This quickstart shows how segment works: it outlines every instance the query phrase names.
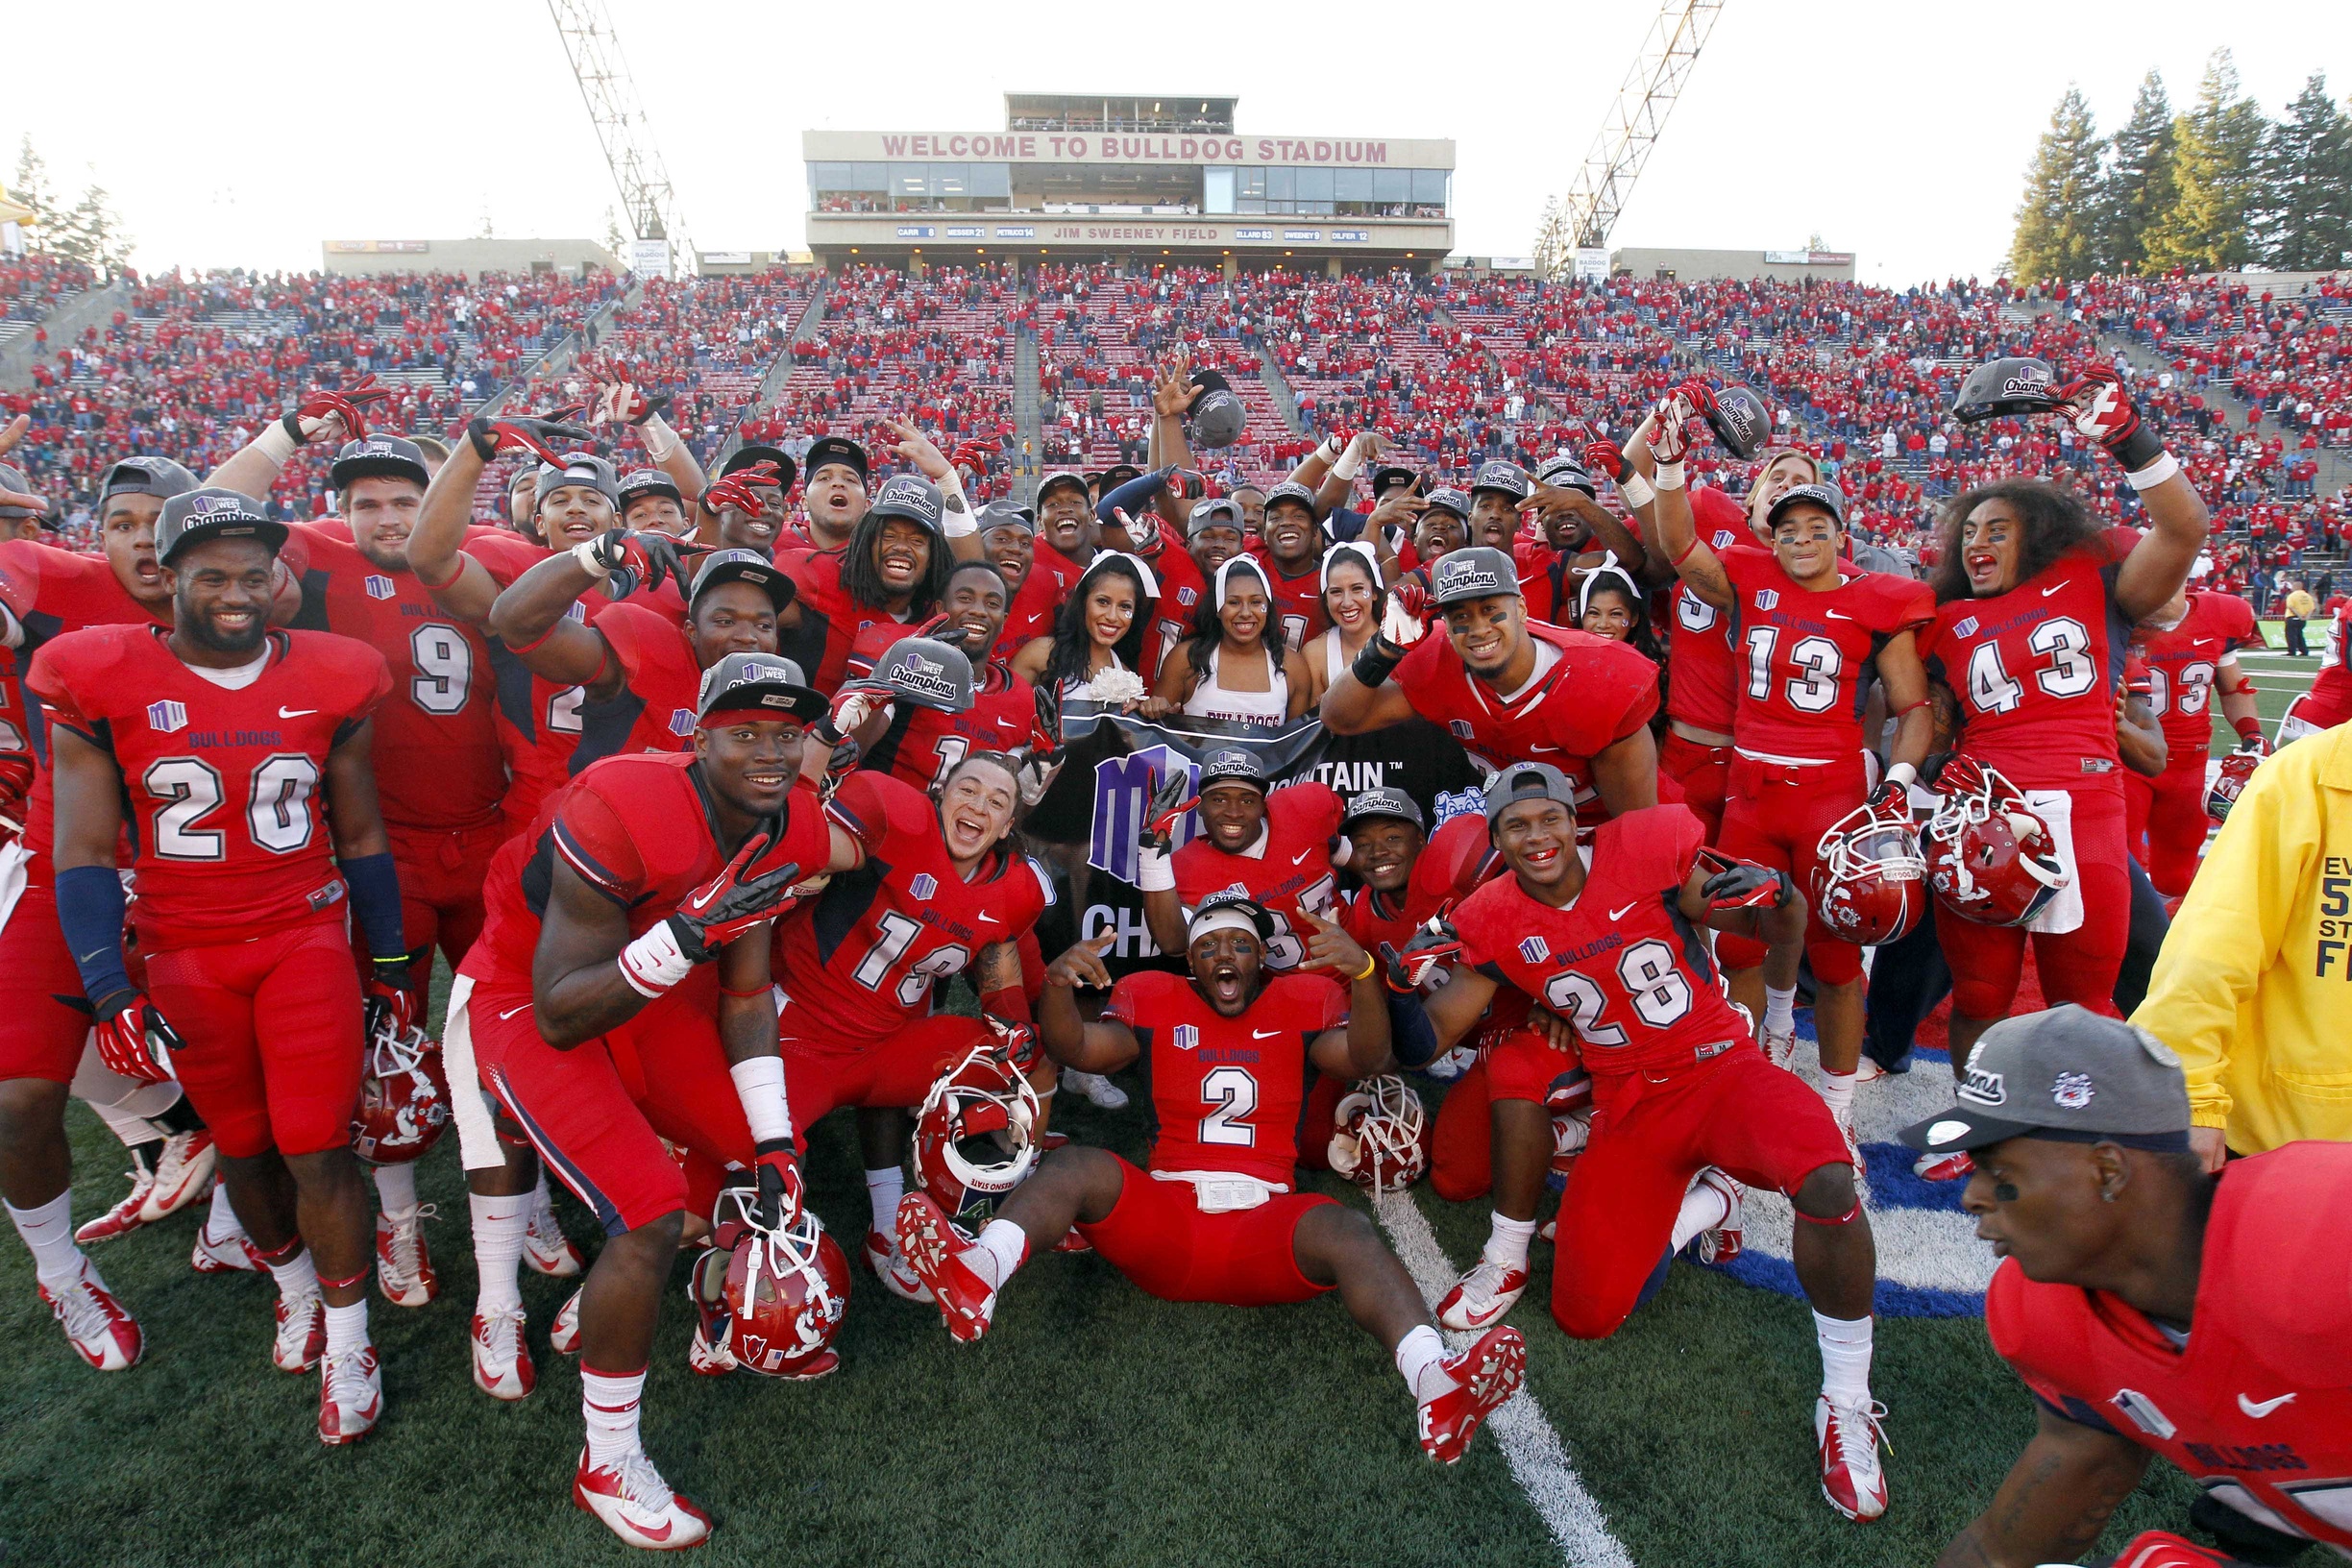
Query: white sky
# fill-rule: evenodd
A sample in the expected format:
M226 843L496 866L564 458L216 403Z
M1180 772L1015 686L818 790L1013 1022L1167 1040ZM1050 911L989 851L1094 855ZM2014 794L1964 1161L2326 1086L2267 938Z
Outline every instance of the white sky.
M698 243L705 249L798 249L806 202L800 130L1001 130L1004 89L1237 94L1243 133L1454 137L1457 252L1524 256L1546 194L1567 188L1654 14L1649 0L1610 6L1251 3L993 8L904 0L886 9L610 0L625 47ZM95 171L138 242L138 263L317 268L323 238L449 238L477 233L486 208L501 234L601 236L614 191L548 12L536 0L437 0L315 8L297 25L282 3L30 6L9 22L10 83L0 102L0 180L28 129L68 197ZM1894 285L1997 268L2032 146L2069 80L2080 81L2103 133L2120 124L2144 70L2161 67L2177 109L2193 100L2207 53L2230 42L2246 89L2274 116L2313 69L2327 68L2340 103L2352 86L2352 4L2301 0L2255 7L2247 27L2213 0L2145 0L2121 8L2015 0L1930 6L1911 0L1730 0L1612 239L1616 245L1800 247L1810 233L1857 256L1863 280ZM1204 18L1217 27L1215 42L1188 42Z

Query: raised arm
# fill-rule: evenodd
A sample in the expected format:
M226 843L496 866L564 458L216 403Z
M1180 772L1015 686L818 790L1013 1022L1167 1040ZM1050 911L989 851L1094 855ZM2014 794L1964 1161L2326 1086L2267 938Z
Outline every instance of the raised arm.
M1101 960L1117 939L1113 932L1079 942L1046 966L1037 1019L1040 1042L1047 1054L1063 1066L1078 1070L1104 1073L1125 1066L1139 1055L1139 1042L1131 1029L1116 1020L1086 1021L1078 1008L1073 991L1079 986L1107 991L1115 982Z
M1407 693L1389 677L1426 633L1427 589L1416 581L1403 581L1390 590L1381 627L1321 698L1318 713L1325 727L1336 734L1360 734L1384 728L1415 716Z
M571 607L600 580L573 552L564 551L538 562L495 598L486 625L533 674L559 685L583 685L591 698L603 701L618 695L625 681L625 673L605 638L593 625L570 618Z
M331 452L347 440L364 438L367 432L363 411L365 404L391 396L390 389L378 386L372 374L345 389L311 388L294 411L270 422L254 440L225 460L205 481L208 486L229 488L258 499L269 496L285 463L299 448L315 442Z
M2151 525L2122 562L2116 580L2115 600L2125 620L2136 623L2155 614L2182 589L2206 540L2211 521L2207 507L2155 430L2144 423L2112 368L2094 364L2051 393L2068 410L2079 432L2096 442L2117 461L2141 498Z
M1688 410L1678 393L1660 408L1651 440L1656 462L1654 516L1661 551L1668 564L1701 599L1719 609L1729 609L1736 596L1727 574L1710 547L1699 539L1684 479L1683 461L1686 453Z

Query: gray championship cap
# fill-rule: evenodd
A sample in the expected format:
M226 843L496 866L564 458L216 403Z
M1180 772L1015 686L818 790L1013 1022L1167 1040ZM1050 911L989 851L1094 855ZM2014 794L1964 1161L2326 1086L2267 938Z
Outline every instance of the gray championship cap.
M619 485L621 503L625 509L638 500L648 496L665 496L683 508L684 499L674 480L659 469L637 469L629 472L621 478Z
M951 714L968 712L976 700L972 667L967 654L936 637L907 636L892 644L874 667L873 678L896 697L918 706Z
M1588 497L1597 498L1597 487L1589 473L1576 457L1563 452L1546 460L1535 472L1538 482L1554 487L1579 490Z
M1269 514L1276 505L1286 502L1296 502L1305 508L1311 522L1316 514L1316 499L1314 491L1302 483L1285 480L1264 491L1264 508Z
M1482 464L1474 474L1470 490L1473 497L1482 491L1494 491L1507 496L1515 502L1525 502L1531 487L1527 475L1518 465L1504 460L1493 460Z
M102 509L105 499L116 494L143 494L164 500L195 490L199 483L189 470L172 459L150 455L136 455L111 463L102 474L97 490Z
M1576 787L1559 769L1544 763L1515 763L1499 772L1484 789L1484 812L1491 830L1503 812L1513 804L1526 799L1550 799L1562 805L1573 819L1577 808Z
M869 515L877 519L895 518L917 524L934 536L943 537L943 502L940 489L928 480L914 475L899 475L887 479L873 499Z
M719 584L734 581L749 582L763 590L779 612L790 605L796 598L796 585L766 553L739 548L711 551L696 568L688 597L690 602Z
M1246 410L1237 395L1232 391L1225 378L1213 370L1198 370L1190 378L1196 390L1188 406L1187 415L1192 446L1205 450L1217 450L1232 446L1242 433L1246 424Z
M829 704L824 695L806 685L800 667L792 660L766 653L729 653L702 673L696 708L698 720L705 722L720 714L734 714L748 718L810 723L826 712Z
M1845 524L1845 497L1836 485L1817 481L1793 487L1774 502L1768 512L1766 523L1768 528L1776 527L1785 510L1799 503L1811 503L1828 511L1842 528Z
M2191 1113L2180 1060L2148 1031L2070 1003L1997 1022L1980 1038L1951 1109L1904 1129L1897 1136L1910 1147L1936 1154L1978 1148L2021 1136L2082 1142L2108 1141L2159 1153L2187 1150Z
M1187 538L1212 527L1230 527L1237 533L1246 533L1246 523L1238 502L1229 498L1213 498L1197 502L1188 514L1187 525Z
M0 489L19 494L36 494L29 478L21 469L0 461ZM41 515L33 508L12 505L0 506L0 519L18 520Z
M285 525L266 517L262 503L239 492L222 487L203 487L167 498L155 529L154 541L157 562L167 565L189 545L215 538L257 538L275 553L283 544L288 532Z
M1458 487L1442 486L1431 491L1427 496L1424 513L1433 510L1446 512L1466 523L1469 514L1471 503L1468 496Z
M596 490L617 508L621 502L618 475L612 462L598 454L584 451L567 453L561 466L543 464L537 470L536 502L542 504L559 489L575 485L584 485Z
M1265 768L1256 752L1242 748L1227 748L1211 753L1201 767L1198 783L1201 793L1219 783L1241 782L1255 785L1262 794L1269 784Z
M1419 828L1425 828L1426 821L1420 805L1409 796L1400 789L1382 787L1357 794L1347 800L1340 826L1343 832L1360 821L1385 818L1405 821Z
M1002 528L1016 528L1025 533L1036 532L1035 517L1025 508L1008 500L988 502L981 509L976 520L977 532L985 533Z
M421 447L405 437L374 435L346 442L331 465L329 478L337 491L347 490L355 479L372 477L398 478L426 487L431 481Z
M1500 550L1482 546L1449 551L1431 567L1431 599L1433 605L1443 607L1458 602L1502 595L1520 596L1522 592L1513 561Z

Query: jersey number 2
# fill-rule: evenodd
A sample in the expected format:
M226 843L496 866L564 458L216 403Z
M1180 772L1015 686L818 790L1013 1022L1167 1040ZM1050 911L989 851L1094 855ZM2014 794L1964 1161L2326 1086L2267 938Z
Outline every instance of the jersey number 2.
M1258 1083L1248 1071L1236 1066L1217 1066L1204 1076L1201 1087L1202 1099L1211 1107L1200 1120L1197 1136L1199 1143L1239 1146L1254 1146L1257 1134L1246 1118L1258 1108L1260 1095Z

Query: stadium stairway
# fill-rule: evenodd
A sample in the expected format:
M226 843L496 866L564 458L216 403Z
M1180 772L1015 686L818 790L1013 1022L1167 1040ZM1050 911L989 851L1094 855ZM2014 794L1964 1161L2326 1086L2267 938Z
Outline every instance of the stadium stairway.
M797 363L790 345L809 339L826 315L830 276L820 274L808 304L784 349L772 357L753 397L741 412L747 414L787 404L786 389ZM729 432L710 455L705 470L715 476L724 462L741 447L743 439L740 429Z
M518 370L497 393L467 409L467 415L494 416L506 406L510 399L539 377L558 375L570 368L586 343L601 337L622 312L632 307L642 296L643 282L634 280L629 286L588 318L580 331L566 334ZM512 470L506 463L493 463L483 470L474 496L473 516L477 523L495 525L502 522L505 484Z
M30 324L0 348L0 389L20 390L32 385L32 367L37 359L78 340L86 328L106 323L117 308L128 310L131 294L129 283L119 279L109 285L61 298L46 314ZM47 342L40 341L37 333L46 331Z
M1039 340L1034 325L1024 324L1016 331L1013 371L1013 413L1020 454L1014 472L1011 497L1024 504L1033 503L1040 468L1038 455L1042 450L1042 434Z
M1293 392L1270 350L1262 344L1258 350L1260 368L1259 379L1266 390L1274 408L1289 430L1295 433L1306 433L1306 428Z

